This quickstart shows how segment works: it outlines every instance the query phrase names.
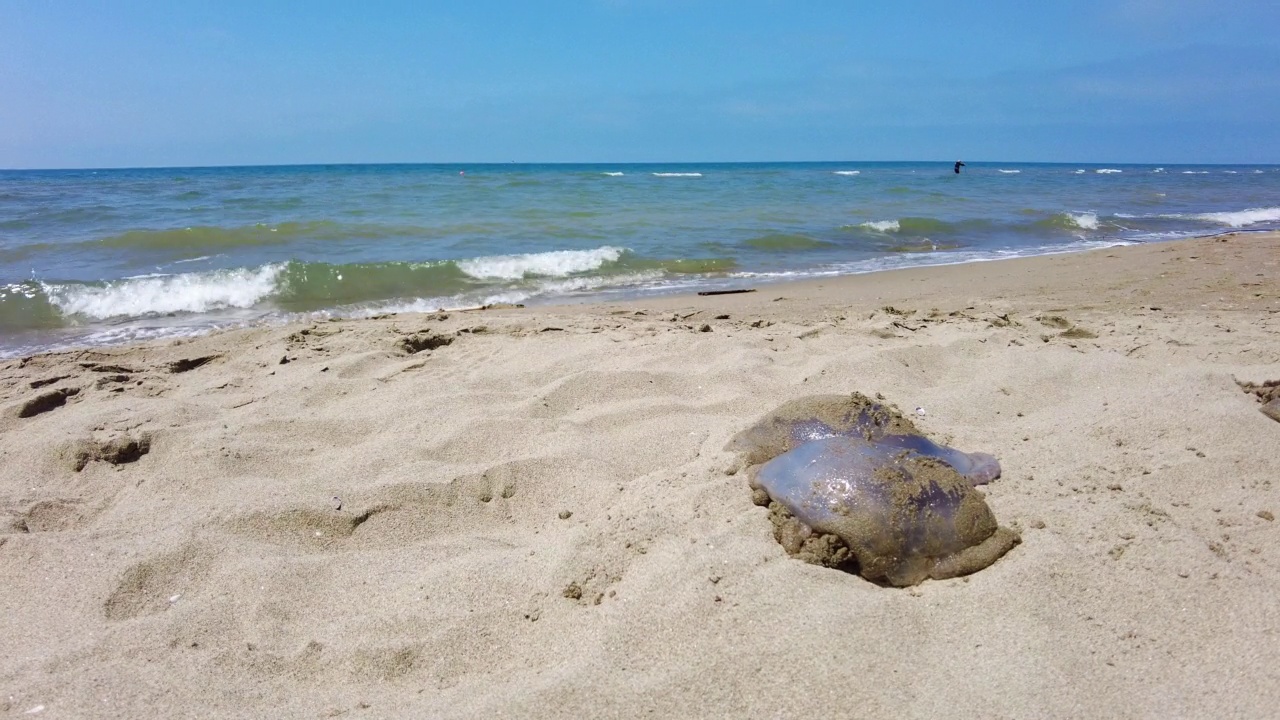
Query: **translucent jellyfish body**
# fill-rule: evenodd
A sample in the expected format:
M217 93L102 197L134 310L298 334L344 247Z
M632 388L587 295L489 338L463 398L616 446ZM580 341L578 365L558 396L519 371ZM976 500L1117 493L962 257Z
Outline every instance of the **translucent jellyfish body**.
M927 578L940 579L972 573L991 564L1020 541L1017 534L998 525L982 494L973 487L993 480L1001 474L997 459L985 453L966 453L935 443L922 435L911 422L899 414L856 393L850 396L813 396L789 402L737 436L729 447L744 454L757 503L770 506L776 537L789 553L810 562L851 569L871 581L894 586L914 585Z

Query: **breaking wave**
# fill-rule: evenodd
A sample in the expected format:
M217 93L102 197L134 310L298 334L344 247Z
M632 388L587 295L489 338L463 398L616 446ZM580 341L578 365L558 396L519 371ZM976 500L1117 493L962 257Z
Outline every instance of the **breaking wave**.
M858 226L877 232L885 233L890 232L896 232L900 230L900 223L896 220L886 220L884 221L870 221L862 223Z
M1082 213L1066 213L1065 216L1073 225L1081 229L1092 230L1098 229L1099 223L1096 213L1090 212Z
M583 291L594 288L691 276L711 277L736 269L733 258L649 258L615 247L428 262L379 262L338 264L292 261L252 267L174 274L154 274L100 282L82 282L31 280L0 286L0 330L67 327L96 322L177 315L197 315L240 310L302 312L413 302L426 298L478 299L504 293L526 298Z
M1223 224L1232 227L1242 227L1254 224L1268 222L1280 222L1280 207L1271 207L1267 208L1253 208L1239 211L1217 212L1198 214L1191 217L1196 219Z

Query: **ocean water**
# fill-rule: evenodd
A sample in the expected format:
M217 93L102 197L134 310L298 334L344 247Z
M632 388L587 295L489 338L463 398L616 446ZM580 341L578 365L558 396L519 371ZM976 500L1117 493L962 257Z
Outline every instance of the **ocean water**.
M58 171L0 171L0 357L62 347L194 334L218 327L299 319L471 307L498 302L545 304L725 288L919 265L969 262L1165 240L1232 230L1280 228L1280 166L1168 166L969 163L958 176L948 163L839 163L632 165L363 165Z

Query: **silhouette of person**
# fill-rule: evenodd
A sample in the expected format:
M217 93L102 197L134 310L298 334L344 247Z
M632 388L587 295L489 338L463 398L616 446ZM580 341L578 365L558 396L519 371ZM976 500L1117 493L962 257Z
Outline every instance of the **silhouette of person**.
M966 166L962 161L956 160L954 167L954 171L957 175L961 172L960 168Z

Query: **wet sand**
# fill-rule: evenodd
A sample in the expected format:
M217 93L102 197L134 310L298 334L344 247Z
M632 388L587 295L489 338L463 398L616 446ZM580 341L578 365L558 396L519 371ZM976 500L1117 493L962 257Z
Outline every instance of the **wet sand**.
M1280 379L1280 235L1251 233L1075 254L893 272L758 288L754 293L567 307L490 310L237 330L181 342L61 353L0 362L0 713L46 717L1012 717L1268 717L1280 706L1280 423L1259 412L1260 398L1237 385ZM806 395L855 392L883 395L937 441L998 456L1005 474L982 491L998 521L1021 532L1022 544L971 576L894 589L787 557L726 443L783 402Z

